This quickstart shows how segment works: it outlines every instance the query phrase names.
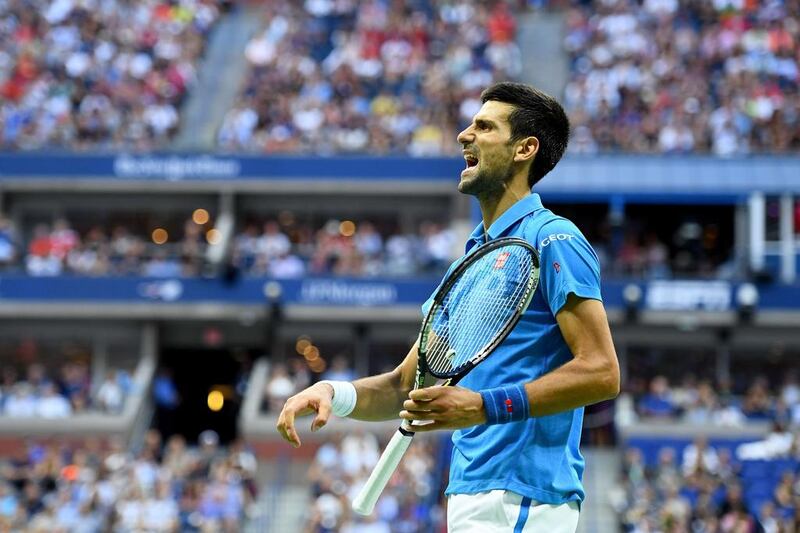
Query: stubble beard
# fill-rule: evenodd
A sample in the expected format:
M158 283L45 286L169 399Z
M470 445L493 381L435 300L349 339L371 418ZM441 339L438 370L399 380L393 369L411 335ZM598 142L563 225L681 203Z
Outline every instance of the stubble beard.
M503 165L499 163L492 168L479 169L474 176L460 181L458 187L459 193L473 195L480 200L500 197L504 192L513 175L512 167L510 159L507 164Z

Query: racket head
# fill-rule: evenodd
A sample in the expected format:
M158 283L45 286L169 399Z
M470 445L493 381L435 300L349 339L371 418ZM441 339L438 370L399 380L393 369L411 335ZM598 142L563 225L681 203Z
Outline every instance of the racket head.
M508 237L490 241L473 250L448 276L434 295L432 304L422 324L418 354L419 370L440 379L455 381L490 354L509 334L529 305L538 285L540 268L538 251L524 239Z

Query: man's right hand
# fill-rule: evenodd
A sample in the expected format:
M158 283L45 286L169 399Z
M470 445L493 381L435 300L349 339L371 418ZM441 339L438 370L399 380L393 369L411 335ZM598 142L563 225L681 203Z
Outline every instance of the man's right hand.
M333 393L333 387L325 383L318 383L292 396L286 401L277 421L276 427L281 436L295 447L299 447L301 442L295 428L295 418L309 415L313 413L317 414L311 425L311 432L316 431L326 424L330 416Z

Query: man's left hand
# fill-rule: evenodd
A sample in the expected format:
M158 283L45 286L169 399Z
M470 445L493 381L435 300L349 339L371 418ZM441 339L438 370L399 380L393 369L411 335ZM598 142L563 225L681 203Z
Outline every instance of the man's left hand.
M485 423L486 419L482 397L479 393L460 387L440 386L427 387L409 392L409 399L404 402L400 417L406 420L423 422L423 425L414 424L414 432L424 432L445 429L449 430L465 428Z

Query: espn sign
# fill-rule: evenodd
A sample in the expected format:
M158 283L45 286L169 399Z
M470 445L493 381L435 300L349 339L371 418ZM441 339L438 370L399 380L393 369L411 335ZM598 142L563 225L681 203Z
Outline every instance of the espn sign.
M732 305L732 287L730 283L725 281L655 281L649 283L646 288L645 305L647 309L666 311L691 310L722 311L730 310Z

